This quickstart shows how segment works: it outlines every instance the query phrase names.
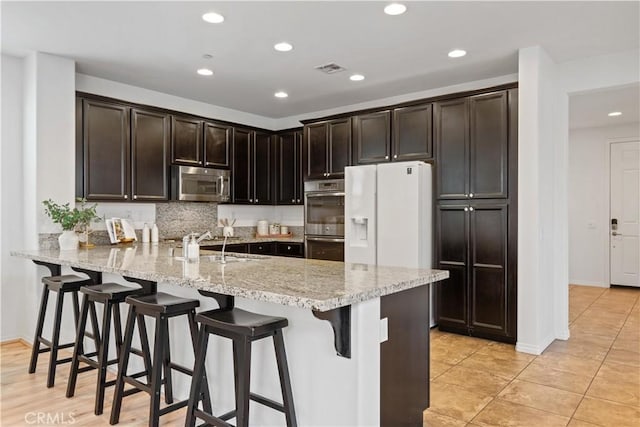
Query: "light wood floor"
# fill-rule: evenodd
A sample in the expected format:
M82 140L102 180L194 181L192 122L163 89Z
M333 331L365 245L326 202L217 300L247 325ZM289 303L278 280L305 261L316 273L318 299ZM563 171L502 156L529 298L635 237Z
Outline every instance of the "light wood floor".
M571 340L556 341L539 357L515 352L512 346L474 338L431 331L431 408L424 413L424 425L429 427L450 426L523 426L540 427L555 426L588 427L593 426L640 427L640 289L608 289L579 286L570 286L570 302ZM75 397L68 400L65 395L69 364L58 367L55 388L46 389L47 354L41 355L36 374L27 374L30 348L21 342L1 345L0 396L0 426L57 425L108 426L113 387L107 390L104 414L98 417L93 414L95 386L95 374L80 374ZM147 394L141 393L125 398L120 426L145 426L147 422L149 400ZM183 426L184 409L162 417L161 426ZM48 415L53 422L36 424L38 413Z

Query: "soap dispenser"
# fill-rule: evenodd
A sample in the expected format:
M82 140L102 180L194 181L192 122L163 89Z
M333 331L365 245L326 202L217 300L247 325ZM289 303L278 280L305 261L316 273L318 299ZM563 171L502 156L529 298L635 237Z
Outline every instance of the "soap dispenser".
M193 234L191 236L191 240L188 245L187 253L187 257L188 261L192 262L196 262L199 261L199 245L196 240L196 236L197 235Z

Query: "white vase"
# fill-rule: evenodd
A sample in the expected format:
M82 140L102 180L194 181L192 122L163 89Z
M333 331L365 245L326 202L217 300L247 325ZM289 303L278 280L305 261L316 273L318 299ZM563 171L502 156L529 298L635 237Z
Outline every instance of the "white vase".
M78 236L74 230L64 230L58 238L60 250L75 250L78 248L79 240Z

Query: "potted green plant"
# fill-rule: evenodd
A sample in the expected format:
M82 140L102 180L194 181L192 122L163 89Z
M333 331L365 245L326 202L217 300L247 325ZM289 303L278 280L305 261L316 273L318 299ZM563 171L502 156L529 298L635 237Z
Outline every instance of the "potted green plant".
M78 235L75 232L84 232L86 237L85 241L88 245L88 233L90 228L90 224L93 220L98 219L96 212L96 204L86 207L86 199L76 199L81 203L80 208L76 207L71 208L69 203L60 205L49 199L43 202L45 209L45 213L51 218L53 222L61 225L63 232L58 239L61 250L70 250L77 249L79 241Z

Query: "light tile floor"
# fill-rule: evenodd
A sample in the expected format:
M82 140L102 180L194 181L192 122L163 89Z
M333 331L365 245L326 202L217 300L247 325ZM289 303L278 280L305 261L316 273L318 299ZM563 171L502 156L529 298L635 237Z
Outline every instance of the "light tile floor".
M606 426L640 426L640 289L608 289L579 286L570 286L570 318L571 338L567 341L556 341L539 357L515 352L514 346L463 336L431 331L431 408L424 412L424 425L429 427L452 426L529 426L534 427L559 426L581 427ZM0 426L32 425L34 420L25 418L26 414L41 412L60 415L59 424L72 414L74 426L107 426L112 392L108 389L105 404L105 416L93 416L94 375L80 375L78 382L78 391L73 399L64 399L68 370L67 365L58 369L55 388L45 388L47 355L40 358L36 375L29 375L26 371L30 349L21 342L1 345L0 394ZM142 393L129 397L124 406L120 426L145 426L149 398ZM184 409L163 417L162 426L183 426Z
M431 407L424 412L424 425L429 427L460 426L504 426L549 427L556 426L587 427L591 426L640 427L640 289L615 287L610 289L571 285L569 289L570 340L565 341L555 340L540 357L516 352L514 346L431 330Z

